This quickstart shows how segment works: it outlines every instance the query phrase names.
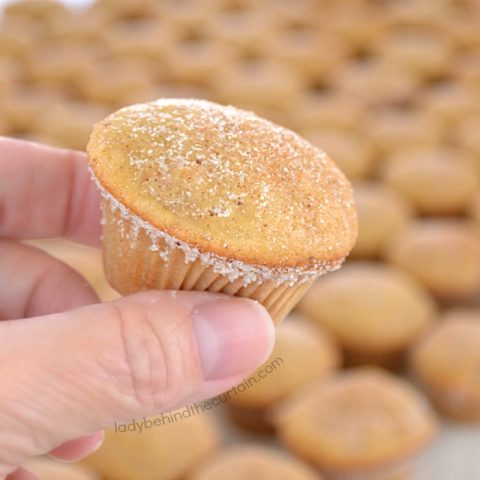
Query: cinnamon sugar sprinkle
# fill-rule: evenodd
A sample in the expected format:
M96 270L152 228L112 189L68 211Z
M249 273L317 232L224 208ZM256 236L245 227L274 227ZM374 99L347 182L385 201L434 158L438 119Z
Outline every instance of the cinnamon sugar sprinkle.
M270 247L284 256L287 266L289 262L289 243L304 246L306 251L320 249L329 258L328 252L345 250L347 239L338 232L351 232L355 214L349 183L326 155L293 132L234 107L226 107L202 100L163 99L153 102L126 107L108 117L97 137L100 144L121 148L127 155L127 166L133 174L132 183L145 198L157 203L180 218L190 218L205 225L205 240L209 241L208 222L213 221L228 236L247 238L248 232L235 230L237 224L249 217L253 220L249 227L268 240ZM343 261L315 261L307 267L270 267L251 264L203 251L162 231L133 213L106 190L92 171L92 176L107 204L133 227L125 230L133 249L139 230L144 231L151 240L150 250L157 251L166 263L172 250L178 248L183 251L186 263L198 260L232 282L241 278L244 285L272 280L278 285L301 283L338 268Z
M123 222L119 222L119 228L122 236L128 237L131 249L135 249L138 235L141 230L147 235L151 242L149 249L153 252L157 252L164 261L168 262L172 250L177 248L183 251L185 264L199 260L203 266L211 266L215 272L233 282L241 277L244 287L254 283L259 284L271 279L278 286L284 284L293 285L297 283L303 283L329 272L339 269L343 263L343 259L336 263L330 262L319 264L313 269L298 267L271 268L259 265L248 264L244 262L224 257L207 252L202 252L197 248L186 243L155 227L145 220L134 214L103 187L90 168L91 175L103 198L112 212L118 211ZM125 222L133 227L125 230ZM160 242L163 248L159 247Z

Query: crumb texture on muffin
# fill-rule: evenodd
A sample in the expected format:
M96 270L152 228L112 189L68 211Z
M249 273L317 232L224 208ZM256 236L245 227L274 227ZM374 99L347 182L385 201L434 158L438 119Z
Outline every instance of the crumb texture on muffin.
M152 250L157 249L155 240L161 237L172 248L181 247L192 262L203 254L209 254L205 262L226 259L241 270L244 263L257 268L256 275L303 275L309 278L339 265L351 249L356 237L356 217L350 185L344 176L325 154L291 131L278 126L251 113L205 101L168 99L123 108L96 125L88 146L90 164L95 178L106 198L124 214L136 217L136 225L148 232L152 242ZM169 251L159 252L168 258ZM245 270L236 276L249 274Z

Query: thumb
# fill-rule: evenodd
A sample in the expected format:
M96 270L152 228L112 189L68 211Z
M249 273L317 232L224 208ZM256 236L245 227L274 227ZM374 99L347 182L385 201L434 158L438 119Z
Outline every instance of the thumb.
M273 346L274 327L265 309L254 301L205 292L152 291L138 294L110 303L89 306L65 313L27 319L0 322L0 478L12 471L30 456L45 453L66 441L86 435L119 422L127 422L219 394L237 384L267 358Z

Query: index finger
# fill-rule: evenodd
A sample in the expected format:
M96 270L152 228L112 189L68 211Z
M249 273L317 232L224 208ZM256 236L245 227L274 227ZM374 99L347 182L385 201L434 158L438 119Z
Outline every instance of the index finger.
M52 237L63 237L90 245L99 245L100 233L100 196L89 175L85 153L50 147L30 142L0 137L0 237L15 239L28 239Z

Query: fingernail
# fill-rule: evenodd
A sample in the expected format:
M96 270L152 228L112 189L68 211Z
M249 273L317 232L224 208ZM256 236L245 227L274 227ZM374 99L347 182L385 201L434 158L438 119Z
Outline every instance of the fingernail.
M69 463L76 462L93 453L99 449L102 445L104 440L104 431L100 431L90 435L67 442L49 452L47 456L63 463Z
M273 323L265 308L252 300L234 298L202 304L193 310L193 320L198 349L203 369L205 380L213 380L226 378L243 374L248 375L267 359L273 347L274 337L274 328Z

